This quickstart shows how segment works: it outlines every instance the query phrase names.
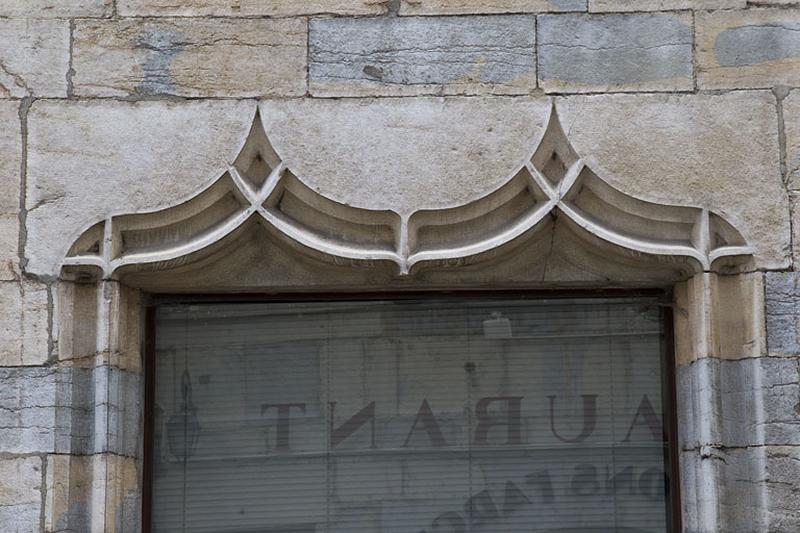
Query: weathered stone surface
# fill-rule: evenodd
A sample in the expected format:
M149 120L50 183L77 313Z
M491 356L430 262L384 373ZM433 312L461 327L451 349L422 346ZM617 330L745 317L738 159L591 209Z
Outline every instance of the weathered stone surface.
M203 188L224 173L246 135L256 108L252 102L219 101L190 103L143 102L137 103L104 102L76 103L36 102L29 115L28 212L28 244L26 251L31 272L54 274L72 242L85 230L111 213L128 212L169 206Z
M313 14L364 15L378 15L386 12L386 2L382 0L206 0L193 0L178 2L171 0L117 0L117 10L121 16L231 16L235 17L248 16L291 16Z
M800 355L800 273L792 272L768 272L766 276L766 316L768 349L771 355Z
M38 367L29 368L0 368L0 433L0 449L9 453L41 453L54 451L55 442L56 404L56 384L61 377L56 369ZM65 406L70 406L71 402L65 402Z
M22 151L22 141L20 121L18 113L19 107L19 102L13 101L0 101L0 150L0 215L16 215L19 210L19 194Z
M518 13L583 11L587 10L587 0L481 0L477 1L471 0L403 0L399 13L403 15L443 15L466 14L495 14Z
M736 359L766 355L766 342L764 324L764 278L762 273L752 273L733 275L719 275L712 273L701 273L675 286L675 302L674 325L676 342L675 349L677 365L685 365L703 357L714 357L724 359Z
M795 191L800 190L800 90L793 90L783 101L783 108L784 128L786 143L786 167L789 187Z
M777 85L800 85L800 10L772 9L741 11L733 10L709 12L698 12L696 16L696 27L698 74L698 87L711 89L771 87Z
M526 94L536 87L535 32L535 18L524 14L487 17L456 17L438 18L424 17L402 18L319 18L311 20L309 30L309 90L316 96L457 94Z
M303 19L219 19L125 19L117 21L83 20L76 22L73 61L75 94L91 96L169 95L192 96L232 96L243 97L273 95L294 96L305 94L307 25Z
M19 275L18 258L19 229L18 224L20 176L21 165L22 143L20 122L18 114L19 103L11 101L0 101L0 258L0 281L18 279Z
M18 260L19 230L19 221L17 215L12 214L8 215L0 215L0 281L5 281L14 280L19 278Z
M715 95L621 95L569 97L556 102L564 124L577 151L587 159L591 168L601 177L624 192L646 200L670 204L704 206L717 213L738 229L753 248L756 261L760 268L777 269L788 267L790 234L788 199L780 174L778 136L773 95L765 90ZM745 183L759 184L752 187L743 187Z
M797 505L797 495L798 479L800 479L800 446L770 447L765 450L767 469L767 492L769 504L768 511L769 530L779 532L800 530L800 509Z
M4 532L11 533L30 533L39 531L41 502L42 496L41 491L43 474L42 461L40 457L26 457L24 458L0 459L0 523Z
M94 454L107 452L135 456L139 450L142 390L141 376L104 365L91 368L0 368L0 450L16 453L51 453Z
M83 17L97 17L110 16L113 9L113 0L0 0L0 17L17 18L60 18Z
M48 358L48 299L46 286L31 282L0 282L0 300L3 304L0 308L0 366L38 365L44 363Z
M800 212L797 210L800 209L800 193L795 191L790 193L791 200L793 208L792 211L793 225L792 223L793 241L792 240L793 247L792 254L793 266L795 271L800 270L800 225Z
M69 66L69 22L64 20L5 19L0 19L0 98L33 96L54 97L66 97L67 87L67 73Z
M747 0L589 0L589 12L614 12L647 11L685 10L692 9L703 10L745 8L747 4Z
M406 212L462 205L494 190L519 168L538 141L549 112L549 102L542 98L494 98L414 99L401 98L376 100L287 100L263 102L262 116L278 153L307 184L325 196L353 206ZM236 153L248 130L253 108L247 103L135 103L103 102L64 104L36 102L30 113L28 188L28 270L52 275L70 245L82 232L109 214L163 208L189 197L218 178ZM740 92L726 95L622 95L566 98L556 103L575 147L601 177L626 193L658 203L707 206L738 228L753 247L760 268L785 268L789 263L789 203L780 175L774 99L770 92ZM741 187L741 183L760 183L758 188Z
M539 17L538 44L540 86L547 92L657 91L691 90L693 86L692 71L692 41L691 16L686 14L665 13L649 15L546 15Z
M732 447L771 445L793 445L800 442L800 413L797 408L800 395L800 371L798 359L762 357L736 360L722 360L715 358L704 358L678 368L677 379L680 394L678 416L681 448L693 449L716 444Z
M50 455L47 457L46 490L44 521L45 531L91 531L89 510L91 506L92 470L92 456L60 455Z

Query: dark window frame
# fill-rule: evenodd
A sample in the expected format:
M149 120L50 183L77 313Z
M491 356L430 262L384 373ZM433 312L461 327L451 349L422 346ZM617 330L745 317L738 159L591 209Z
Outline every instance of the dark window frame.
M505 289L416 290L400 291L373 291L360 293L355 291L327 292L229 293L147 294L145 301L145 339L143 355L144 381L142 496L141 533L152 533L152 518L154 433L156 310L158 306L170 304L213 303L258 303L304 301L341 301L455 298L474 299L502 298L531 299L610 298L658 297L663 310L662 361L662 419L668 444L665 448L665 461L668 467L666 510L669 533L681 533L682 521L680 490L677 408L676 359L674 338L673 295L671 289L547 289L539 290Z

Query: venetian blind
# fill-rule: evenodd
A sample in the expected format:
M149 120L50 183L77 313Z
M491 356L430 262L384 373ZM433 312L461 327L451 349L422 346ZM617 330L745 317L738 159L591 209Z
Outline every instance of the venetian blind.
M653 299L453 299L165 305L157 309L152 522L154 532L367 533L663 532L668 531L668 490L663 405L663 336L661 310Z

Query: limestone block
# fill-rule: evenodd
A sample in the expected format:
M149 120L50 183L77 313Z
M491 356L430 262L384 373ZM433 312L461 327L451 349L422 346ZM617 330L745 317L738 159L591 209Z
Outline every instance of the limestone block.
M50 97L65 97L67 90L67 73L69 66L69 41L70 35L69 22L64 20L0 19L0 98L33 96Z
M771 87L777 85L800 85L800 10L774 9L751 9L707 12L698 12L696 16L696 27L698 74L698 86L705 89L748 88Z
M686 10L691 9L702 10L743 8L747 6L747 0L589 0L589 12L613 12L646 11Z
M316 96L454 94L526 94L536 87L535 18L524 14L489 17L472 16L437 18L426 17L398 18L316 18L311 20L309 28L309 90Z
M400 15L434 15L491 14L583 11L587 10L587 0L482 0L478 1L468 0L403 0L399 11Z
M786 158L787 176L790 189L795 190L800 190L800 90L793 90L783 101L783 108L784 128L786 143Z
M8 453L44 453L54 451L56 416L56 384L61 377L56 369L39 367L18 368L0 368L0 433L0 449Z
M193 0L178 2L171 0L117 0L117 10L121 16L230 16L234 17L253 16L269 16L274 17L316 14L358 15L378 15L386 12L386 2L382 0L213 0Z
M357 208L391 209L401 213L458 206L481 198L508 181L532 154L547 120L550 103L546 98L492 98L296 99L264 101L261 115L276 151L305 184L325 197ZM69 103L35 102L29 115L28 219L27 270L53 276L72 241L107 215L159 209L192 197L221 176L238 151L251 125L253 108L242 102L102 102ZM557 106L575 148L599 176L624 193L658 203L709 207L734 225L753 248L758 268L785 268L789 263L789 212L787 195L781 180L774 97L767 91L709 95L616 95L559 99ZM757 188L741 187L743 182L760 184Z
M88 511L90 504L92 481L92 456L62 455L48 455L47 461L45 511L45 531L90 531L89 516Z
M19 109L19 102L13 101L0 101L0 215L16 215L19 210L19 194L22 151L22 139L20 121L18 113Z
M800 355L800 274L793 272L768 272L766 276L766 318L768 347L770 355Z
M203 188L226 171L249 127L256 107L251 102L218 101L183 103L151 102L130 103L116 102L89 102L75 103L35 102L29 115L28 212L28 244L26 249L31 272L55 274L58 264L74 241L83 231L111 213L130 212L169 206Z
M707 460L716 462L720 473L715 491L718 495L719 517L715 525L719 531L764 531L775 532L791 531L796 528L782 529L774 529L768 526L769 512L774 503L769 501L770 481L765 482L771 474L774 467L767 458L769 448L723 448L714 451L714 455Z
M793 239L792 244L793 248L792 252L793 266L795 271L800 270L800 210L800 192L794 191L790 193L792 205L792 216L793 222L792 226L793 234Z
M22 140L20 124L18 113L19 103L10 101L0 101L0 259L0 281L19 279L18 257L19 231L18 221L20 176L22 148Z
M131 532L140 531L141 501L141 489L136 458L111 454L96 454L91 456L65 455L50 455L47 459L47 470L44 520L46 531L76 531Z
M800 392L800 376L797 359L762 357L737 360L722 360L715 358L703 358L689 365L679 366L677 373L677 383L679 398L679 431L681 447L688 450L718 444L728 447L737 447L771 445L793 445L800 442L800 414L797 403Z
M547 92L660 91L679 91L693 89L692 42L692 18L688 14L662 13L657 14L603 15L544 15L540 17L538 28L539 84Z
M652 202L706 207L717 213L739 230L755 251L754 255L759 268L780 269L789 266L790 233L788 197L780 175L779 148L774 96L768 91L745 92L717 95L622 95L576 96L556 101L565 127L576 150L584 156L593 170L614 186L626 193ZM742 187L743 183L759 184L752 187Z
M140 531L141 505L141 489L140 476L137 469L137 460L132 457L128 457L111 454L100 454L94 456L92 461L93 479L101 480L102 488L93 494L91 512L91 522L94 530L109 533L126 533L130 531Z
M243 97L272 95L297 96L305 93L307 26L303 19L177 19L80 20L76 22L73 58L75 94L87 96L173 95L198 97L205 96Z
M113 8L113 0L28 0L24 1L16 0L0 0L0 17L17 18L60 18L83 17L103 17L111 15Z
M0 317L0 366L40 365L48 360L48 296L46 286L33 282L0 282Z
M18 256L19 232L19 221L17 215L12 214L10 215L0 215L0 281L7 281L19 279Z
M141 327L142 315L139 291L122 286L116 282L87 283L61 280L58 285L56 304L58 321L58 352L60 360L73 360L75 364L86 365L106 364L136 373L141 371Z
M107 452L134 457L140 450L142 400L144 396L142 376L104 365L94 369L91 373L92 384L95 391L94 399L91 408L94 413L94 424L90 436L94 441L90 449L92 453L102 453Z
M793 531L800 530L800 509L797 505L797 488L800 477L800 446L772 447L765 450L768 477L766 482L769 505L768 513L769 531Z
M677 364L684 365L703 357L716 357L726 359L739 359L743 357L754 357L766 354L766 333L764 329L764 278L760 272L735 275L699 274L684 282L677 284L675 290L675 327Z
M41 492L43 472L41 457L25 457L23 458L0 459L0 522L5 533L30 533L39 532L41 502L42 496Z

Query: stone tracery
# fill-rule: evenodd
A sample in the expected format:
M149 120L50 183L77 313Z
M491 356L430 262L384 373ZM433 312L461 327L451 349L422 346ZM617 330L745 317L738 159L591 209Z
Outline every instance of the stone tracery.
M751 255L751 250L740 233L721 217L702 208L654 204L625 195L596 175L570 145L554 105L543 135L523 166L498 189L475 201L453 208L416 211L410 215L358 208L335 202L312 190L288 168L271 145L258 113L237 159L217 181L185 203L160 211L110 217L87 230L73 245L61 266L99 268L108 279L120 268L131 265L155 265L178 261L222 241L252 219L272 227L283 237L336 260L370 263L378 261L394 263L400 275L409 275L417 264L433 263L451 266L490 252L544 227L548 218L558 216L571 227L615 248L652 256L687 260L696 272L709 271L718 259Z

